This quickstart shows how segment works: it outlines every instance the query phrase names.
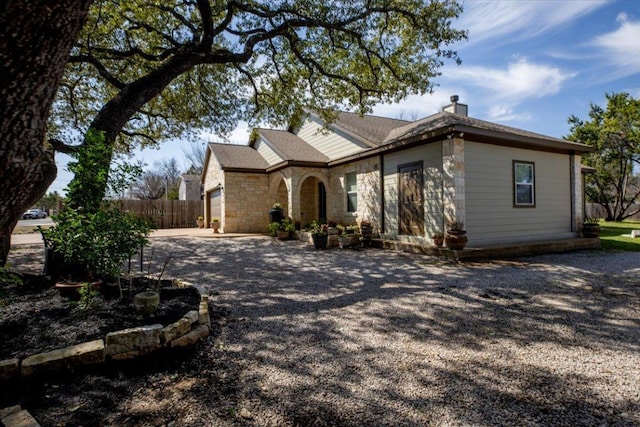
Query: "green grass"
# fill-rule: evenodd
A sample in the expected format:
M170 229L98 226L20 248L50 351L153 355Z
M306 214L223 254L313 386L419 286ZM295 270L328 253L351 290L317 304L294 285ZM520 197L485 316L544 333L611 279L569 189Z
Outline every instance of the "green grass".
M601 234L600 236L602 248L604 249L628 251L635 251L640 252L640 238L633 238L629 237L632 230L640 230L640 222L635 221L613 222L607 222L600 220Z

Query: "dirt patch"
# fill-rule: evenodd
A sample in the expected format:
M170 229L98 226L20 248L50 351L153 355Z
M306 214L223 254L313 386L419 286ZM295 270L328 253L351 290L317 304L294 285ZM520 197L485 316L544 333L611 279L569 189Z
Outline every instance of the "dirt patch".
M4 289L4 305L0 310L0 340L3 344L0 350L0 359L19 358L105 337L107 333L133 327L159 323L165 325L175 322L187 312L198 308L200 298L197 290L190 287L178 289L171 280L161 280L160 285L161 302L156 312L149 316L138 315L133 308L132 296L148 288L148 281L137 278L124 284L123 297L110 296L117 290L117 285L106 283L88 301L78 301L64 297L43 276L25 275L23 284L14 284Z

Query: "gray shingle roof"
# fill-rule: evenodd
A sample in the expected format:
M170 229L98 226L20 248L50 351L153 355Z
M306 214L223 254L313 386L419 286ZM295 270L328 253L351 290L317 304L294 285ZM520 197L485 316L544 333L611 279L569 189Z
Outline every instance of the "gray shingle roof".
M284 160L293 161L318 162L328 162L329 158L311 146L296 135L286 131L266 129L259 129L259 133L266 139Z
M268 164L264 158L253 148L245 145L230 144L210 143L209 147L220 163L223 169L233 168L242 169L266 170Z
M555 145L559 148L567 148L572 147L578 150L589 148L583 144L577 143L524 130L447 112L441 112L403 126L393 129L388 135L384 142L386 144L418 137L427 133L450 127L454 130L481 131L492 134L500 134L506 139L516 137L529 140L542 142L549 146Z
M387 118L376 116L361 116L357 113L339 112L334 125L353 134L362 138L371 143L374 147L382 144L389 133L394 129L411 123L404 120Z

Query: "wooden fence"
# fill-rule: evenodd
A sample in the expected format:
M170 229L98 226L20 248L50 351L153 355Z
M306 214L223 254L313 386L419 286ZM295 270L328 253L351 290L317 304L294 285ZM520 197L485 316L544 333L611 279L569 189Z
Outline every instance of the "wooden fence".
M199 200L128 200L124 199L116 202L123 210L127 210L135 213L138 217L146 219L158 229L179 228L190 228L197 227L196 221L197 217L204 215L204 201Z

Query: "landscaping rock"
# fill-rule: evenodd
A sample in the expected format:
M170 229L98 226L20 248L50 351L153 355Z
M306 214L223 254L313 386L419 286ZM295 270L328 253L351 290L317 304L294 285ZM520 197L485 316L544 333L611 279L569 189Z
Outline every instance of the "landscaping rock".
M104 341L100 339L44 353L33 355L26 358L22 361L21 368L21 374L26 377L36 374L45 373L67 369L78 366L102 363L105 359L105 350Z
M191 323L189 319L185 318L181 318L180 320L169 325L162 329L161 338L161 343L168 343L181 336L187 333L191 330Z
M171 342L171 347L184 347L192 345L196 343L203 338L209 335L209 327L206 325L199 325L190 332L176 339Z
M199 317L199 312L196 310L191 310L184 315L184 318L188 319L190 322L192 324L197 322Z
M8 427L40 427L40 425L31 415L28 411L19 409L21 410L16 411L5 417L1 418L3 426Z
M163 327L161 324L155 324L135 328L131 328L107 334L106 339L106 356L118 360L135 358L135 357L155 350L161 347L160 337Z
M19 373L19 359L15 358L10 359L2 360L0 362L0 380L9 380L17 377Z

